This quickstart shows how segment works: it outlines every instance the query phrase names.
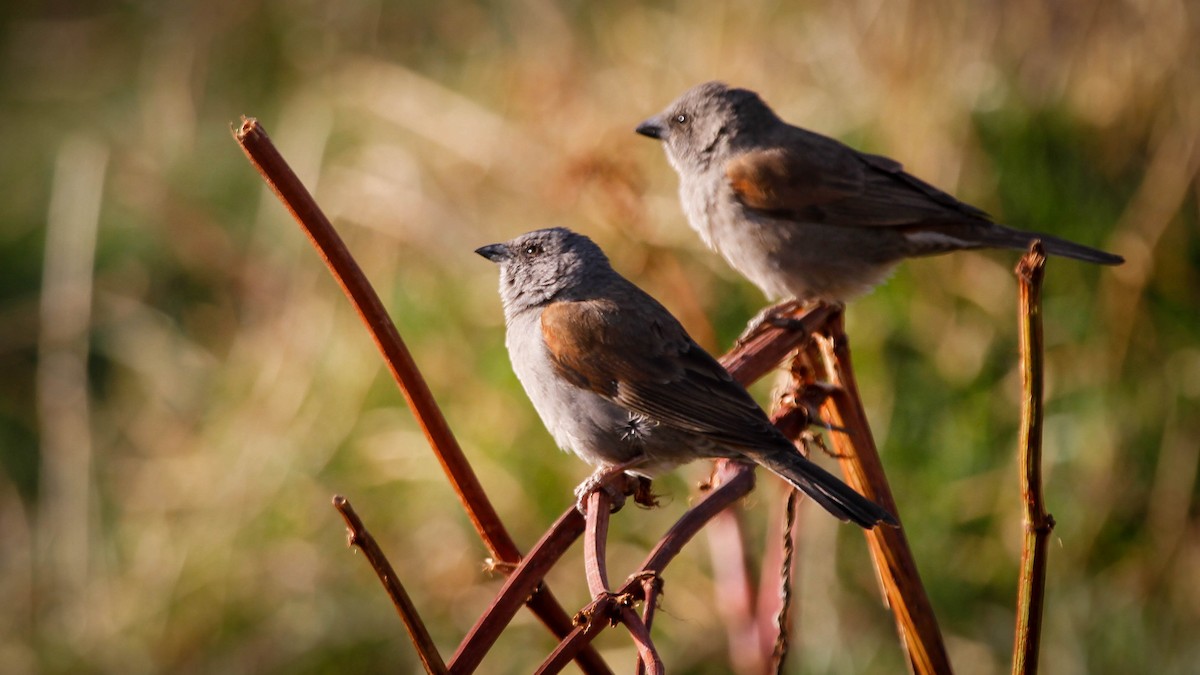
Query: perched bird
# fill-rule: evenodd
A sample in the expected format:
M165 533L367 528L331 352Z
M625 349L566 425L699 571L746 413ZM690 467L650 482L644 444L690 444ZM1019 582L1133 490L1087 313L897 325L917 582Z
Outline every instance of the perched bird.
M644 121L635 131L663 142L668 160L679 175L681 203L692 228L733 267L773 299L843 302L866 292L883 281L901 259L964 249L997 248L1026 249L1034 239L1040 239L1048 253L1106 265L1122 264L1121 257L1051 236L1014 229L996 223L985 213L905 172L898 161L857 151L838 141L785 123L754 92L711 81L688 90L661 113Z
M679 323L662 305L614 270L602 250L588 238L561 227L531 232L509 241L481 247L475 252L500 265L500 290L507 326L506 344L515 373L557 444L598 468L594 477L619 470L648 477L699 458L733 458L755 461L799 488L836 517L869 528L880 522L896 523L888 512L806 458L772 424L754 400L715 359L694 342Z

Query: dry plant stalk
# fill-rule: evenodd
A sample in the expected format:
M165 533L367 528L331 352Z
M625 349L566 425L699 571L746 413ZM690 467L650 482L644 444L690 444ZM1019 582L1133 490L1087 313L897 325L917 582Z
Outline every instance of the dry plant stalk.
M823 382L833 386L830 394L820 407L825 421L844 430L830 434L848 485L888 510L900 521L901 517L892 494L868 424L851 365L848 339L844 331L843 315L839 312L827 324L826 333L806 347L804 357L814 385ZM902 527L878 527L864 532L876 569L886 604L891 608L913 672L922 675L947 674L952 672L941 633Z
M789 553L795 542L794 508L798 497L793 490L788 489L770 498L779 499L781 512L770 529L783 528L784 536L767 538L756 589L748 569L747 539L737 509L726 510L717 516L708 530L716 593L721 599L716 611L726 628L732 668L739 673L779 672L785 660L791 629L791 603L790 584L794 555ZM837 311L835 307L824 305L803 307L795 303L778 315L792 323L787 327L764 324L721 360L738 381L747 386L778 365L773 360L802 349ZM777 399L769 417L785 436L802 446L801 437L810 424L810 402L802 400L800 389L793 388Z
M1019 337L1022 380L1022 411L1019 442L1019 457L1021 492L1024 510L1024 534L1020 570L1012 671L1013 675L1031 675L1037 673L1042 620L1049 538L1055 523L1045 506L1041 468L1043 408L1043 342L1041 292L1046 259L1041 243L1036 240L1017 265L1015 272L1019 282Z
M628 629L635 643L638 653L637 670L643 670L649 675L661 675L664 671L663 663L650 638L649 629L641 617L632 611L633 597L632 592L615 597L609 587L606 559L606 542L608 534L608 525L612 510L612 499L606 490L598 489L589 495L587 506L585 548L585 574L588 586L594 601L612 595L618 618Z
M349 530L348 544L361 550L367 558L394 604L411 637L426 672L432 675L441 675L447 673L447 668L415 607L388 560L347 499L340 495L333 497L334 506L343 517Z
M820 406L828 423L843 430L831 434L848 484L900 517L872 437L851 367L848 342L844 332L841 311L836 306L822 305L805 312L794 311L788 318L801 321L804 329L767 327L721 360L740 382L747 384L775 367L783 356L795 349L792 392L772 411L772 420L789 437L797 440L808 425L808 405ZM865 532L887 605L891 608L914 673L952 673L941 632L902 528L879 527ZM759 637L763 644L763 659L746 659L746 663L759 662L781 667L780 655L773 652L777 644L787 642L779 627L787 618L777 610L769 614L772 631L765 629L767 617L759 616ZM721 516L733 533L722 534L723 554L734 566L744 559L744 538L732 513ZM745 573L734 573L732 582L720 587L724 601L740 606L752 606L749 586L737 580ZM721 616L728 624L743 613L729 612ZM769 609L760 598L759 614ZM814 392L820 400L804 401ZM764 567L763 582L771 577ZM774 640L763 639L774 632Z
M640 660L652 673L656 663L661 673L661 662L653 648L643 620L632 611L631 603L640 589L644 603L652 603L661 591L662 572L687 543L712 519L751 491L754 486L754 465L728 460L718 460L711 483L711 489L672 526L651 551L638 569L616 590L600 594L576 616L577 627L573 634L561 642L536 672L541 673L557 673L566 665L578 650L606 628L619 622L626 625L638 646ZM594 591L600 590L603 580L602 569L588 572Z
M793 489L788 491L786 498L783 530L781 539L782 547L779 571L779 588L780 600L775 620L775 631L776 635L771 654L771 672L782 675L790 645L791 623L791 610L793 599L792 593L797 515L798 507L802 498L800 492ZM762 581L764 586L768 577L764 574Z
M529 597L541 587L543 577L575 542L584 531L584 519L573 506L563 513L508 576L496 597L462 641L448 664L452 672L472 672L482 661L499 636ZM567 639L576 632L573 624L571 630L559 639Z
M244 118L233 131L235 138L251 162L304 230L368 328L417 421L476 529L494 557L515 565L521 558L519 550L500 520L450 429L412 357L377 295L328 219L276 148L255 118ZM560 639L572 631L571 619L548 589L543 586L527 602L533 612ZM586 673L602 674L611 672L593 649L580 653L580 664Z

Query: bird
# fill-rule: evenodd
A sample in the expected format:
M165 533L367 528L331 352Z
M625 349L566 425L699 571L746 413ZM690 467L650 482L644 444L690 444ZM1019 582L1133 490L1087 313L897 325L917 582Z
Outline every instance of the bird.
M597 468L580 490L595 488L603 475L621 471L650 478L698 458L728 458L756 462L802 491L836 517L869 529L880 523L897 524L892 515L801 454L773 424L747 391L708 353L696 343L666 307L614 270L605 254L589 237L558 226L526 233L511 240L480 247L474 252L499 265L499 287L506 323L506 345L515 374L557 445Z
M902 259L976 248L1026 249L1037 238L1048 253L1104 265L1122 264L1122 257L1046 234L1018 230L995 222L988 214L907 173L899 162L886 157L860 152L836 140L784 122L754 91L709 81L687 90L661 112L638 124L635 132L662 142L669 162L678 174L680 201L689 223L707 244L772 300L843 303L864 294L883 282Z

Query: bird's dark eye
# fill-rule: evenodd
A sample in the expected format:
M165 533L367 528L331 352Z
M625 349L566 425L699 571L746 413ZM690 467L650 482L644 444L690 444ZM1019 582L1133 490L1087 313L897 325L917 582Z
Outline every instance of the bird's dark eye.
M527 244L523 251L527 255L532 256L541 254L544 250L540 244Z
M689 117L685 114L682 113L675 116L674 121L679 124L687 124Z

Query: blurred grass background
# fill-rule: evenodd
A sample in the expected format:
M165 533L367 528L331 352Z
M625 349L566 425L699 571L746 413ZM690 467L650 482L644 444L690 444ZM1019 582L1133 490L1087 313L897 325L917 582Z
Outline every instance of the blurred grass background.
M473 248L554 223L597 238L620 270L662 299L706 347L722 352L764 301L691 234L676 204L675 179L658 146L631 131L691 84L714 78L759 90L785 119L901 160L915 173L1017 226L1044 230L1125 255L1117 270L1052 259L1046 286L1048 503L1057 520L1049 573L1042 669L1054 673L1193 672L1200 659L1200 553L1197 476L1200 447L1200 9L1184 0L746 3L737 7L665 2L226 2L6 3L0 14L0 558L0 671L25 672L313 673L419 669L397 619L365 562L348 550L329 496L347 494L388 552L447 655L499 586L479 572L483 551L362 328L309 246L229 137L240 114L257 115L327 210L384 298L503 518L526 549L565 506L587 467L555 450L507 366L495 271ZM1014 442L1018 417L1013 252L981 252L906 263L888 284L849 309L849 328L864 396L922 572L960 674L1008 670L1020 533ZM793 672L894 673L905 669L890 616L880 605L861 535L808 508L801 547ZM701 538L671 567L655 636L673 672L724 672L726 644L714 615L707 548ZM679 514L706 468L697 464L661 481L664 509L625 511L614 520L612 576L619 579ZM523 612L485 665L486 672L527 673L553 645L545 631ZM586 601L578 549L550 577L569 609ZM598 643L620 672L633 662L629 639L613 630ZM777 485L763 477L746 522L760 532Z

